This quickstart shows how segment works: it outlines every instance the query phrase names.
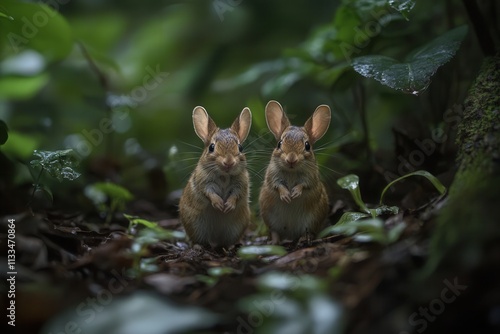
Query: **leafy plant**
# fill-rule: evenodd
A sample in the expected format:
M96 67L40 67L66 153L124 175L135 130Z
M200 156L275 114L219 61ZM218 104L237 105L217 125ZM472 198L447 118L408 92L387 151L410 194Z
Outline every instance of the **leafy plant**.
M351 174L337 180L337 184L342 188L348 190L356 203L363 212L370 215L374 218L377 216L388 213L394 214L398 213L398 207L390 207L382 205L374 209L369 209L362 199L360 191L359 182L359 176ZM353 216L352 218L356 218L358 219L363 218L363 214L357 213L356 217Z
M133 274L136 276L140 276L144 273L155 272L159 269L155 260L150 258L144 258L148 251L148 247L153 244L155 244L162 240L169 240L184 239L186 233L179 231L164 229L155 222L126 214L122 214L129 222L128 233L137 235L134 238L130 249L133 257ZM138 226L144 227L138 231L136 230Z
M97 209L106 215L106 224L110 223L114 213L118 211L123 211L127 202L133 199L133 195L128 190L121 186L110 182L100 182L86 187L84 192L87 197L92 200Z
M333 334L343 332L344 324L342 320L343 310L340 304L325 293L327 286L327 281L311 275L303 275L297 276L287 273L271 272L261 275L258 279L259 292L239 301L238 308L248 314L259 314L264 315L262 324L258 329L258 333L310 333Z
M355 202L363 212L345 212L336 224L326 228L319 234L320 238L330 234L342 234L350 236L354 236L354 240L361 242L377 242L386 245L397 241L405 227L405 223L400 223L388 230L384 225L384 221L375 217L385 214L389 214L396 215L399 211L399 207L384 205L382 201L385 193L392 185L410 176L422 176L427 178L435 187L441 195L446 194L446 189L437 178L427 171L417 171L403 176L389 183L382 191L380 198L379 206L373 209L369 209L362 199L359 184L359 177L353 174L340 178L337 182L341 188L349 190Z
M197 280L206 284L209 286L212 286L216 284L222 276L227 275L234 273L235 273L235 269L230 267L212 267L207 270L208 275L201 275L203 274L196 275Z
M81 174L72 169L77 166L79 163L72 149L66 149L68 150L48 151L39 151L35 150L32 154L40 158L30 161L30 164L33 169L41 168L36 177L32 174L34 181L32 195L29 204L30 205L34 198L35 193L38 191L42 191L49 196L50 200L53 201L52 193L49 188L40 182L43 174L47 173L61 182L65 179L72 181L79 177Z
M405 228L405 224L401 223L388 230L384 227L384 221L378 218L374 218L358 220L357 217L352 220L346 219L342 219L334 225L327 228L321 232L320 236L324 236L330 234L341 234L349 236L354 236L353 240L360 242L375 242L386 245L396 242Z

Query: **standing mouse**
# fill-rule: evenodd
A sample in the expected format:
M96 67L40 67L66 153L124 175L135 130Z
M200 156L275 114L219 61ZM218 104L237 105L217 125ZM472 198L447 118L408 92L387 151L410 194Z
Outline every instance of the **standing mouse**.
M196 167L191 175L180 199L179 208L180 220L184 227L190 242L215 249L226 248L238 242L250 222L251 216L249 205L249 176L242 144L249 134L252 118L250 109L245 107L229 129L219 129L203 107L199 106L193 109L193 123L196 134L204 143L204 149Z
M276 244L285 239L290 239L296 242L304 235L314 236L321 231L327 218L329 210L329 202L326 190L320 179L318 168L313 150L313 144L325 134L329 126L331 118L330 108L326 105L318 106L311 117L307 120L303 127L292 126L289 121L281 105L275 101L269 101L265 109L265 115L268 127L275 137L278 143L272 154L266 173L264 183L260 192L259 200L261 215L271 233L272 243Z

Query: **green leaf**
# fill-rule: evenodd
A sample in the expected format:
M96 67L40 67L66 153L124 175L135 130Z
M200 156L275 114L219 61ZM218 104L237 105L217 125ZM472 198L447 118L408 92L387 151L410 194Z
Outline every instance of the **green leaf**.
M123 201L128 201L132 199L133 199L133 195L125 188L117 184L110 182L101 182L93 184L93 187L97 190L101 191L103 193L111 199Z
M363 201L361 197L359 186L359 178L357 175L351 174L341 178L337 180L337 184L342 188L348 190L351 194L354 200L359 207L361 209L367 213L371 213L371 212Z
M387 231L384 225L384 221L378 218L362 219L360 218L366 218L370 215L362 213L349 212L344 214L336 225L330 226L325 229L320 233L320 237L330 234L340 234L348 236L353 236L353 239L358 242L376 242L385 245L397 241L406 226L403 222L393 227Z
M2 145L6 143L8 139L8 128L5 122L1 120L0 121L0 145Z
M128 23L126 17L119 12L111 11L107 11L103 12L96 12L89 16L74 16L71 20L71 25L75 39L82 41L86 48L94 59L96 59L96 54L100 54L105 55L110 54L112 50L120 40L124 33ZM117 64L112 58L106 58L112 62L109 64Z
M440 67L451 59L457 51L468 30L466 26L462 26L449 31L438 37L426 45L417 49L407 56L404 62L399 62L392 58L380 55L364 56L353 59L352 65L355 71L363 76L374 79L391 88L416 95L425 90L431 82L431 78Z
M261 246L251 246L241 247L237 252L239 257L246 260L256 259L262 256L267 256L274 255L281 256L286 255L286 251L284 247L275 245L263 245Z
M0 78L0 98L7 99L29 99L33 97L49 82L49 77L46 73L34 76L28 77L13 76L9 76Z
M229 267L211 267L213 268L209 268L207 272L212 277L219 277L225 275L231 274L235 272L235 271L233 268Z
M35 150L32 154L40 158L31 161L30 163L32 167L42 167L47 173L61 182L63 179L74 180L80 176L81 174L73 170L73 167L77 166L79 163L72 149L66 149L68 150L48 151L39 151Z
M398 240L404 230L405 230L406 226L404 223L400 223L392 228L388 231L387 238L389 243L393 243Z
M199 281L206 284L206 285L210 286L210 287L215 285L218 281L218 277L211 276L198 274L199 275L195 275L195 278Z
M354 238L355 241L362 242L377 242L381 244L387 244L388 240L384 226L384 222L378 218L367 219L357 221L347 224L355 227L356 231Z
M14 157L24 160L28 159L33 153L33 152L38 146L39 141L36 138L13 131L9 131L9 136L8 140L1 148L3 152Z
M56 11L46 4L41 3L29 3L11 0L2 0L2 8L6 15L12 17L14 20L0 20L0 40L7 42L12 51L16 53L25 48L30 48L38 51L47 58L53 61L62 59L66 57L72 49L73 43L73 39L71 30L66 20Z
M349 6L341 6L335 13L334 21L333 25L336 31L336 35L335 38L340 41L343 41L349 43L354 43L354 37L357 33L356 29L362 22L357 10ZM364 36L360 39L360 43L363 43L365 41Z
M287 273L279 272L270 272L260 276L258 280L258 288L265 290L273 290L294 291L298 290L311 291L320 291L324 290L325 286L325 282L311 275L300 275L300 277Z
M70 323L72 329L79 329L73 333L104 333L109 334L142 333L146 334L161 333L209 333L211 328L223 318L217 314L200 307L182 305L160 295L160 294L138 289L130 293L123 293L131 282L127 282L123 276L112 287L113 292L107 289L102 291L107 291L106 296L111 296L106 300L106 304L96 304L100 307L98 312L91 311L94 321L84 321L90 318L83 317L72 308L57 314L44 324L41 333L58 333L64 328L68 329Z
M144 233L142 230L140 234L142 237L149 238L159 240L180 240L185 239L185 233L180 231L166 229L158 225L158 223L150 221L126 214L123 214L126 219L129 220L129 232L132 227L139 225L146 227L149 230L153 232L153 234Z
M393 184L411 176L422 176L428 179L434 186L438 192L442 195L446 193L446 187L434 176L430 173L426 171L422 170L420 170L405 175L396 179L388 184L383 190L380 197L380 204L382 204L383 200L383 198L386 192Z
M347 235L351 235L355 233L355 227L350 227L348 224L351 222L359 220L363 218L371 217L368 213L352 212L345 212L338 221L335 225L329 226L319 233L319 237L322 238L328 235L333 234L345 234L346 230L343 226L347 226Z

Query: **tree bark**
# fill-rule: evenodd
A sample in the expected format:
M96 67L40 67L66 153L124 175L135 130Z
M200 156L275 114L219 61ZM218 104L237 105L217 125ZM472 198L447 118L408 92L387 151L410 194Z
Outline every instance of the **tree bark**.
M467 271L487 262L491 256L498 256L500 235L500 215L497 211L500 207L500 63L500 55L485 59L479 74L471 88L464 104L464 109L457 136L458 153L457 160L458 169L454 180L449 190L448 202L439 215L437 225L432 238L430 248L430 256L427 267L427 274L438 268L444 270Z

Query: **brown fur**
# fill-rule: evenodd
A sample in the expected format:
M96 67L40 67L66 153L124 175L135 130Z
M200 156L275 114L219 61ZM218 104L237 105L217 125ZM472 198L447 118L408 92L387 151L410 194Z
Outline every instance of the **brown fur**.
M279 103L271 100L266 107L266 120L270 130L280 144L273 151L259 198L261 216L271 232L273 244L283 239L297 240L302 236L306 234L314 236L321 231L327 218L329 205L327 193L325 188L321 181L312 146L318 140L325 134L329 126L331 114L328 106L324 105L319 106L303 127L292 126ZM310 149L306 150L306 142L310 144Z
M196 107L193 112L193 122L195 131L205 144L204 151L183 192L179 205L181 222L191 243L214 248L228 247L239 241L250 221L249 194L249 176L246 167L246 156L240 152L238 147L247 137L251 124L251 113L249 109L245 108L229 129L219 129L202 107ZM210 153L209 146L214 143L214 150Z

